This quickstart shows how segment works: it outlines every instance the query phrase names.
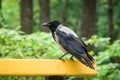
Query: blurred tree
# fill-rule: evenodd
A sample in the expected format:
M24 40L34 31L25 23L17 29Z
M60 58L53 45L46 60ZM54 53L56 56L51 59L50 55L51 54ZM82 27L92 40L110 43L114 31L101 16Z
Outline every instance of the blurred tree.
M26 33L28 33L26 34L32 33L33 29L33 3L32 5L33 0L20 0L20 7L21 11L20 15L21 19L21 30Z
M2 7L2 0L0 0L0 11Z
M61 17L63 24L66 24L67 18L67 10L68 4L68 0L63 0L63 4L61 13Z
M92 1L86 0L82 0L82 8L81 21L81 37L86 37L88 39L93 35L95 34L96 24L96 0L90 0ZM88 46L88 50L93 50L94 47L92 46Z
M91 36L95 34L96 22L96 0L90 0L92 1L86 0L82 0L82 8L81 21L81 35L82 37L86 37L87 39L91 37Z
M115 34L114 39L120 39L120 13L119 15L120 11L120 0L114 0L113 6L114 4L113 11L114 9L113 13L114 12L113 16L114 28L114 36Z
M109 31L108 29L109 33L108 33L110 38L111 38L110 42L112 43L114 39L113 34L114 34L114 30L113 19L113 0L108 0L108 25Z
M0 16L1 14L2 4L2 0L0 0Z
M2 10L2 0L0 0L0 29L2 26L3 21Z
M39 0L40 10L40 24L45 23L43 22L48 22L50 19L50 5L49 7L50 3L50 0ZM44 27L40 27L40 31L48 32L49 31L48 28Z

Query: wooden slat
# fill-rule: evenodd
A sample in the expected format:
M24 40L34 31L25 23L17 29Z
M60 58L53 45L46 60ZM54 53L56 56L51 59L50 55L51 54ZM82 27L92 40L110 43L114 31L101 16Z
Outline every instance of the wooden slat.
M52 60L50 59L51 60L47 59L1 59L0 62L0 76L95 76L97 74L96 65L93 66L95 66L95 70L91 69L88 67L84 65L78 61L77 60L73 61L69 60L65 60L65 61L53 59Z

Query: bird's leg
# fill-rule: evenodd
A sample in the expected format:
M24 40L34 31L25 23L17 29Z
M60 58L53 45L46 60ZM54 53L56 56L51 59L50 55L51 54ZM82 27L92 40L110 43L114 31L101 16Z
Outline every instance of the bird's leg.
M68 53L66 53L62 55L59 59L61 59Z
M73 54L70 58L70 60L73 60Z

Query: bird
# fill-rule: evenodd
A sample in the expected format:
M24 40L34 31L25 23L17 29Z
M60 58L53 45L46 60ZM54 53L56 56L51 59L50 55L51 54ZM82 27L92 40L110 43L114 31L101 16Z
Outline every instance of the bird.
M94 58L90 55L88 54L87 49L87 45L81 40L79 38L75 32L71 29L66 26L62 25L58 20L51 20L53 21L46 22L41 24L41 26L44 26L49 28L52 34L52 36L55 41L59 46L60 48L63 52L64 54L58 59L62 59L65 55L69 53L70 54L72 55L70 59L74 59L72 58L74 57L83 64L92 69L95 69L93 65L94 63Z

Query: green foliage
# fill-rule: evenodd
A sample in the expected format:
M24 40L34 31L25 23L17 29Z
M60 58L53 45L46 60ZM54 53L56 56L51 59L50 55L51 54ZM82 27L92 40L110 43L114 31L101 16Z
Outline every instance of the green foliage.
M95 59L97 63L98 74L97 77L92 78L88 78L88 80L119 80L120 78L120 76L117 75L120 75L120 65L119 67L120 61L119 62L120 56L120 46L119 48L120 44L120 40L113 41L115 42L112 44L110 44L109 40L111 39L107 38L99 38L96 36L92 36L91 39L90 39L87 41L85 42L88 44L92 44L96 47L94 48L97 49L97 55L94 56Z
M73 1L75 0L67 0L67 10L65 10L65 14L63 15L66 15L67 18L66 23L64 22L62 15L63 10L64 12L64 6L63 8L64 2L64 0L51 0L51 6L50 4L51 10L51 14L54 14L52 15L51 16L51 20L55 20L55 19L59 20L63 23L65 23L64 25L66 25L70 27L72 29L77 33L79 34L80 32L79 33L80 23L80 15L81 11L80 13L81 9L80 11L81 3L81 1L79 0ZM75 27L76 26L78 27Z
M3 19L3 26L1 27L6 28L19 30L20 28L20 21L19 23L20 19L20 14L19 10L20 12L19 5L19 0L8 0L10 1L6 0L2 0L2 12L1 10L3 18L2 21ZM0 20L1 20L1 19L0 18Z
M100 0L96 3L98 3L97 6L97 16L98 14L97 19L98 19L97 22L97 28L98 32L97 30L97 35L101 37L102 36L103 37L107 37L108 33L108 27L107 23L108 25L107 18L108 20L107 16L108 18L107 13L107 8L108 10L107 6L108 8L107 4L107 0Z
M40 18L39 20L40 10L39 12L40 8L39 10L40 6L39 8L39 2L38 4L39 0L33 0L33 14L34 12L33 19L34 23L33 24L34 26L33 31L38 31L40 26L40 20L39 22Z
M42 77L14 77L8 76L10 77L0 77L0 80L46 80Z
M109 38L104 38L100 37L100 39L97 35L93 35L90 39L86 41L86 44L91 45L93 45L95 47L95 51L98 51L96 52L101 51L102 51L106 49L108 47L106 46L110 44L109 40L111 39Z
M53 40L50 34L37 32L30 35L21 35L20 36L21 32L13 30L4 29L0 29L0 54L1 58L56 58L56 56L60 55L62 53L58 48Z

